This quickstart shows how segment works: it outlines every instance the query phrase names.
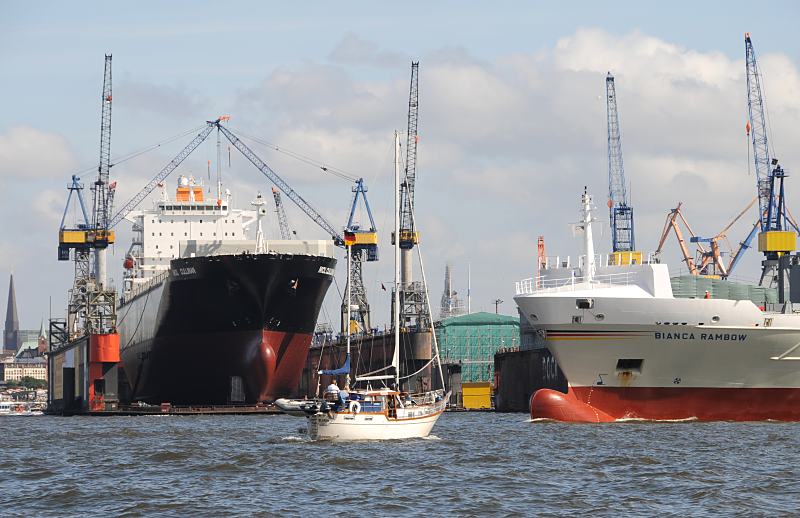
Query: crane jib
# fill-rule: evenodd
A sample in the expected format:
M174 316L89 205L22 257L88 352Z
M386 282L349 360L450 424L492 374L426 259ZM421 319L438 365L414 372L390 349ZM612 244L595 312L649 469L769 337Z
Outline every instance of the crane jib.
M123 206L110 222L108 228L113 228L133 210L206 139L213 130L217 129L263 174L268 178L282 191L305 213L331 236L336 246L343 246L344 239L324 217L318 212L295 191L232 132L220 124L221 118L214 121L207 121L207 126L135 196Z
M214 124L225 137L263 174L268 178L317 224L332 236L333 242L339 246L344 245L344 239L324 217L320 214L294 190L247 146L229 130L216 121Z

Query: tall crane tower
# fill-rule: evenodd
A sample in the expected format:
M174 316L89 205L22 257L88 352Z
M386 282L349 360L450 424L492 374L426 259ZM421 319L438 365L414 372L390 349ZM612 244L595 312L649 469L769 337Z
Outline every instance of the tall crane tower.
M285 240L292 240L292 233L289 227L285 211L281 198L280 192L277 188L273 186L272 189L273 196L276 209L275 210L278 220L281 237Z
M614 257L618 256L630 258L632 254L617 254L617 252L633 252L635 248L633 208L628 204L627 191L625 181L617 101L614 76L609 71L606 77L607 122L608 142L608 166L609 198L608 202Z
M764 254L760 284L773 285L776 281L782 283L782 279L777 279L778 262L780 257L796 249L796 233L788 229L786 211L784 200L784 182L785 174L775 157L770 157L770 153L767 135L765 106L761 84L761 77L754 48L749 33L745 33L746 71L747 75L748 127L751 134L756 175L760 225L756 226L746 240L744 246L748 245L756 231L760 229L758 236L759 251Z
M409 101L406 146L406 157L405 170L401 185L399 245L401 249L400 308L400 323L402 327L416 331L424 331L430 329L431 325L423 282L413 281L412 271L413 249L419 242L419 233L416 229L414 206L418 133L418 74L419 62L412 62Z
M70 192L59 232L59 260L69 260L72 249L75 266L73 287L70 292L67 327L69 336L74 338L88 334L116 333L116 292L108 289L106 267L106 248L114 242L114 233L109 227L115 189L115 183L110 182L109 173L111 165L110 160L112 90L112 55L105 55L103 90L101 96L101 123L100 156L97 178L92 186L93 202L89 216L86 209L82 194L83 185L79 183L79 178L73 176L72 184L68 188ZM71 228L65 226L66 216L73 193L80 204L84 221Z

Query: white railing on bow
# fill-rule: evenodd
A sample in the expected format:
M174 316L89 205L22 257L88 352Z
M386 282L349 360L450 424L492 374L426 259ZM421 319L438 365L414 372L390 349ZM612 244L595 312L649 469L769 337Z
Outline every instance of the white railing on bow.
M544 277L524 279L515 283L517 295L531 294L544 291L554 292L565 291L572 291L576 289L587 289L584 277L572 275L567 277L551 278ZM635 284L635 279L637 272L628 271L615 273L594 275L588 289Z
M637 264L639 256L641 256L641 264L649 264L658 263L653 254L649 253L643 256L641 252L619 252L616 254L594 254L594 262L596 266L624 266L633 264ZM586 263L586 255L580 255L575 258L568 256L551 256L543 257L541 262L543 270L558 270L578 268L583 268Z

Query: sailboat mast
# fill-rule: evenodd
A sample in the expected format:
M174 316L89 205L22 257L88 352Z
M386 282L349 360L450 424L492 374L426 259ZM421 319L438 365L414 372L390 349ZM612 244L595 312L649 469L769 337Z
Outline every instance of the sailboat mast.
M347 313L346 330L346 358L349 359L351 352L351 334L350 330L351 322L351 266L352 257L351 250L351 245L346 245L347 257L347 273L346 296ZM350 372L348 371L345 376L344 390L350 391ZM346 359L346 363L349 364Z
M399 376L400 378L399 364L400 322L399 324L400 304L399 296L400 286L400 248L399 244L400 218L400 175L401 171L400 156L401 150L399 133L395 130L394 139L395 156L394 161L395 169L394 173L395 185L394 193L395 197L394 224L395 245L394 250L394 293L393 316L394 338L394 349L392 359L392 363L395 373L395 385L399 390Z

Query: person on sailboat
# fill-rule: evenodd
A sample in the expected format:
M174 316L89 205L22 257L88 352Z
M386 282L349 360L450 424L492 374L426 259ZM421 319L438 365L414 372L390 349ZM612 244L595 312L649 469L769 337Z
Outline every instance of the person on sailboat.
M336 410L342 409L347 407L347 401L349 398L349 392L345 389L341 389L338 393L338 399L336 405Z
M327 386L324 392L324 400L330 403L334 404L338 401L340 391L338 386L334 380L331 384Z

